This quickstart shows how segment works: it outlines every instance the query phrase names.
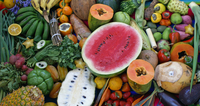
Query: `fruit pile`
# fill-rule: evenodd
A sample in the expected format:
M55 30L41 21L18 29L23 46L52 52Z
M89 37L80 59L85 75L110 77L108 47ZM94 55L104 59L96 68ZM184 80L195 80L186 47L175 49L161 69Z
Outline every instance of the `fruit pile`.
M200 105L200 97L200 93L198 89L200 80L200 70L198 57L199 51L199 38L200 30L199 13L200 9L198 1L192 2L185 0L154 0L150 1L146 0L13 0L7 0L5 1L0 1L0 23L0 40L0 105L19 105L60 106L68 105L95 106L130 106L153 105L164 105L168 106L175 105Z

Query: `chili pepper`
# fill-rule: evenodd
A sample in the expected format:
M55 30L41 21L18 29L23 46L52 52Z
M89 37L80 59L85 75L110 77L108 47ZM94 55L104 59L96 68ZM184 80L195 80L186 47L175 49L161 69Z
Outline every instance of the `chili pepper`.
M170 52L169 51L165 49L161 49L158 53L158 59L160 63L163 63L169 61L171 57L170 54Z
M189 39L182 42L184 42L189 44L193 46L194 44L194 36Z
M171 14L169 13L171 12L166 11L162 13L162 18L165 19L170 19Z
M184 61L184 63L192 68L193 66L193 57L191 56L185 56Z
M169 37L171 41L172 45L178 42L180 42L180 34L179 33L174 31L174 29L175 25L174 24L173 31L173 32L169 34Z
M171 23L170 19L161 19L160 23L159 21L160 25L169 26L171 25Z

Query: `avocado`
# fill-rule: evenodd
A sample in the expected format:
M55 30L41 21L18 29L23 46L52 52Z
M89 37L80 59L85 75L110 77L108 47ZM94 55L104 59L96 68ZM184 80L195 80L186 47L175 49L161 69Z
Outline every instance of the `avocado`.
M196 102L200 99L200 94L199 90L200 88L200 84L196 84L192 86L191 94L190 91L190 86L188 86L182 89L179 93L179 97L180 101L186 105L190 105Z

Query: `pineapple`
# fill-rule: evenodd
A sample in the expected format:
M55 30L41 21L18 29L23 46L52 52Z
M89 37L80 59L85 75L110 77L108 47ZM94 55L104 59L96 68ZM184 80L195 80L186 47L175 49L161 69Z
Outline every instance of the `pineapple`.
M167 6L168 10L171 12L176 12L181 14L184 15L188 13L188 9L189 9L187 5L182 1L176 0L170 0L170 1Z
M22 87L16 90L9 94L5 97L3 99L1 103L0 102L0 106L43 106L44 104L44 95L43 95L41 90L38 87L34 86L25 86L27 87Z

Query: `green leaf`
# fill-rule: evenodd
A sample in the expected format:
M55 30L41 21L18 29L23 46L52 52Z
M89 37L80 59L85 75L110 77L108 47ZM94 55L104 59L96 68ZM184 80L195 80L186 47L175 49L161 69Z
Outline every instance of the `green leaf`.
M10 81L5 80L1 80L3 81L0 81L0 88L1 88L5 87L8 83Z

